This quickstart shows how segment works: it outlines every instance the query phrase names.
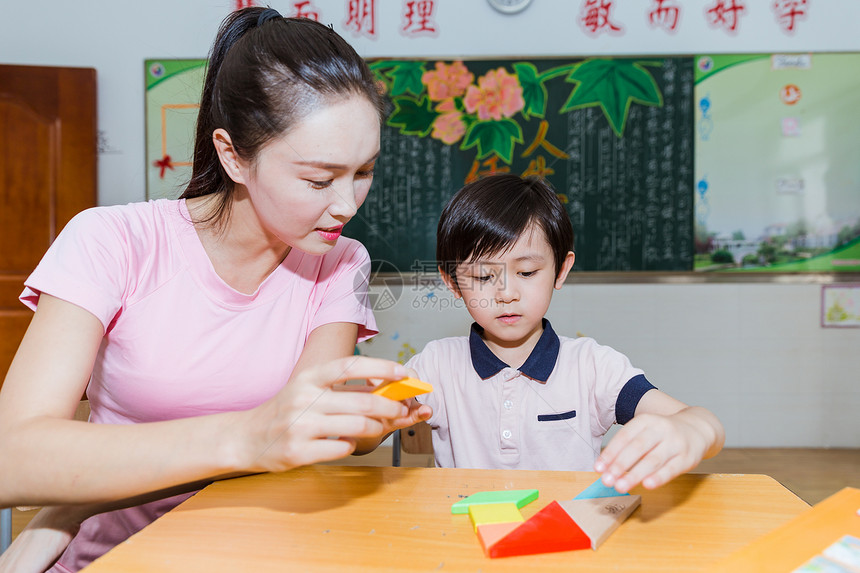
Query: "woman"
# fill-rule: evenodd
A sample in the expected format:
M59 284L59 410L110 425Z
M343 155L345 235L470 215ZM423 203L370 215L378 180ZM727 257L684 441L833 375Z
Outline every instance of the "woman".
M377 333L365 299L369 257L360 243L339 236L368 193L378 152L383 102L368 68L354 50L331 29L307 19L285 19L272 9L250 8L234 12L222 23L211 52L197 125L192 180L180 199L89 209L71 221L27 281L21 300L36 311L0 392L0 458L6 462L0 476L0 506L22 504L62 506L43 510L1 561L38 569L51 563L82 519L90 515L52 570L76 571L192 494L187 492L214 478L251 472L276 471L349 455L360 439L370 439L427 417L428 412L364 392L332 392L332 385L353 378L398 379L407 373L393 362L351 356L355 343ZM84 389L92 405L91 425L70 420Z

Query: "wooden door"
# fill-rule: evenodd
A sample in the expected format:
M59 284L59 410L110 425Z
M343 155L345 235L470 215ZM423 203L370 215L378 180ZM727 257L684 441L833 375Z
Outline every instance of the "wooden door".
M97 151L96 74L95 69L0 65L0 387L33 313L18 301L25 280L63 226L79 211L97 204Z

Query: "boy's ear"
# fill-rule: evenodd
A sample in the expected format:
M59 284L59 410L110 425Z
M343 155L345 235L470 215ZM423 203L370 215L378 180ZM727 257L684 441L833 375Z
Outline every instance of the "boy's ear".
M441 277L443 281L449 290L454 294L455 298L462 298L462 295L457 285L455 280L439 266L438 268Z
M213 133L213 142L221 164L230 178L236 183L241 184L245 184L244 170L242 169L243 163L241 159L236 152L229 134L223 128L218 128Z
M561 288L566 278L571 270L574 263L575 258L575 254L569 251L565 257L564 261L555 282L554 287L557 290Z

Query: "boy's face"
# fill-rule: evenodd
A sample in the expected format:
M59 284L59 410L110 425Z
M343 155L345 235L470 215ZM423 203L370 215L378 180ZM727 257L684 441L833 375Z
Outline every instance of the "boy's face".
M466 261L457 267L456 285L444 274L445 282L458 298L462 297L470 315L484 330L484 340L507 347L526 343L533 337L539 337L542 330L542 320L550 304L553 288L560 288L573 264L574 254L569 252L560 273L556 276L553 252L542 229L532 226L507 251L479 260Z

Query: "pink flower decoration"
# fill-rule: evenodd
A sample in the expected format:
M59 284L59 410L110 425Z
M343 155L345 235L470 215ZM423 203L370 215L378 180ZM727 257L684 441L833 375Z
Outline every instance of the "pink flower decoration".
M422 82L427 86L428 94L431 100L438 101L462 95L473 80L474 76L465 66L462 62L457 61L447 65L442 62L436 62L434 71L425 72L422 76Z
M442 113L454 112L458 111L452 97L443 101L436 105L435 110Z
M461 139L465 133L466 129L465 123L461 119L461 114L457 112L439 114L433 123L433 129L430 136L437 139L448 145L452 145Z
M477 111L478 119L483 120L493 119L500 120L504 117L510 117L523 108L525 103L522 94L522 88L519 84L516 76L509 74L502 67L488 72L478 80L478 86L470 85L467 90L464 100L464 104L469 114Z

